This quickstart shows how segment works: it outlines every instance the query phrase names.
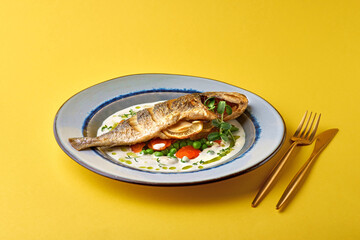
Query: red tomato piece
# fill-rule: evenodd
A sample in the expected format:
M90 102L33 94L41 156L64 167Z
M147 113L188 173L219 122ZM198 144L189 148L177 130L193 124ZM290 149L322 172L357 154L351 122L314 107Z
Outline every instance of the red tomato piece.
M140 143L130 146L132 151L136 153L137 153L141 152L143 148L146 144L144 143Z
M198 157L201 152L199 149L195 149L194 147L189 145L190 146L185 146L179 149L176 153L176 157L181 158L183 158L185 156L189 158L189 159L193 159L197 157Z
M157 139L153 139L148 143L148 147L154 150L155 151L160 151L164 150L172 144L172 140L168 139L164 139L156 138Z

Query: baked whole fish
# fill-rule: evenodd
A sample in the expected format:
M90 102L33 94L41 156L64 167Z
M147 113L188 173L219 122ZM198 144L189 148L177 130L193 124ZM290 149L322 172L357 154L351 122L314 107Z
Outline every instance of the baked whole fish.
M242 94L235 92L207 92L203 93L198 93L188 94L181 97L156 104L153 107L141 110L137 114L126 120L121 122L111 131L97 137L86 137L70 138L69 142L75 149L80 150L92 147L108 147L126 145L133 145L139 143L148 141L154 138L160 138L164 139L175 138L189 138L196 139L208 134L212 130L211 120L221 117L216 111L212 111L204 104L206 100L215 98L215 105L220 101L225 101L232 109L231 115L224 114L224 122L239 117L245 110L248 104L248 99ZM182 134L173 134L180 129L188 129ZM189 132L190 128L196 129Z

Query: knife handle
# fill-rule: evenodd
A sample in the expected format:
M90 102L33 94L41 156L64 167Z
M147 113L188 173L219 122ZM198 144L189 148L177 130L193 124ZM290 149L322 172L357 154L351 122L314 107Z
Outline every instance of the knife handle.
M269 191L271 186L274 182L276 178L279 174L286 162L289 157L295 148L298 144L298 142L293 142L287 151L283 156L272 170L268 177L267 178L258 192L252 203L252 207L256 207L265 196L268 191Z
M299 187L301 182L304 180L307 174L310 170L313 163L317 155L312 155L301 168L294 177L290 183L287 187L276 206L277 210L281 209L284 205L286 203L289 201L290 197L294 195Z

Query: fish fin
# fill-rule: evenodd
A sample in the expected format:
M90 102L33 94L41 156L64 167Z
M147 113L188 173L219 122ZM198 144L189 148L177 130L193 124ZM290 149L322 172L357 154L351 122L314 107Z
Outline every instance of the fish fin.
M87 148L90 147L90 144L88 143L90 138L86 137L79 137L77 138L69 138L69 143L70 141L71 146L77 150L82 150Z

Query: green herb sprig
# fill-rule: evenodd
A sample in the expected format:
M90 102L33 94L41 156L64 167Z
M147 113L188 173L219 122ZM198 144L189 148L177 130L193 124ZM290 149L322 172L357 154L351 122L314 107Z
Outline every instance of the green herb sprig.
M223 121L225 111L228 115L232 115L232 111L231 106L227 105L225 101L219 101L216 111L220 114L220 119L218 119L212 120L212 125L220 130L218 131L220 132L213 132L208 135L208 140L211 141L219 140L221 139L227 142L231 140L233 145L235 143L235 139L232 133L233 132L239 130L238 128L229 123ZM208 98L204 103L209 109L210 110L214 110L215 108L215 99L213 98ZM212 105L212 101L214 102L214 105ZM207 103L207 102L209 99L209 103Z
M214 111L215 107L215 98L213 97L206 99L204 103L205 107L206 105L210 111Z

